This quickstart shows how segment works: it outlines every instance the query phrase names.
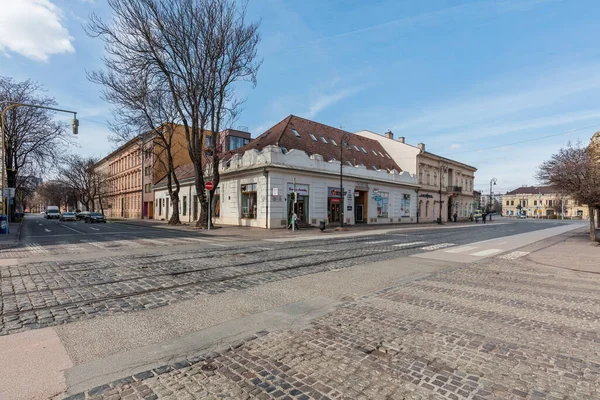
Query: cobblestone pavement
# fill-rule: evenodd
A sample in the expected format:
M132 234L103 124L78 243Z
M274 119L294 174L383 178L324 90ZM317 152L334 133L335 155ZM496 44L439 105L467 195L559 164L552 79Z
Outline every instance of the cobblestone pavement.
M395 258L469 242L474 238L487 239L504 235L503 226L476 231L457 230L422 232L409 235L400 233L394 234L291 243L229 244L225 247L196 249L166 249L159 253L139 255L125 255L82 261L62 261L29 263L15 266L0 266L0 335L71 322L81 319L116 313L137 311L159 307L189 299L197 295L207 295L243 289L270 282L315 273L349 267L354 265Z
M139 399L471 399L600 399L600 275L545 267L522 258L514 260L497 257L462 268L444 272L358 299L317 320L307 330L263 333L235 345L227 352L196 357L105 385L72 397L102 400Z

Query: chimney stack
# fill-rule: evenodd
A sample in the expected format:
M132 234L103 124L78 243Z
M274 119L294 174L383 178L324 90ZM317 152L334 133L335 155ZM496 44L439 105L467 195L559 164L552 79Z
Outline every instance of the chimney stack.
M419 143L418 146L419 149L423 152L425 152L425 144L423 143Z
M393 140L393 132L390 130L388 130L384 135L385 137Z
M398 141L401 143L405 143L405 138L406 137L402 136L398 138Z

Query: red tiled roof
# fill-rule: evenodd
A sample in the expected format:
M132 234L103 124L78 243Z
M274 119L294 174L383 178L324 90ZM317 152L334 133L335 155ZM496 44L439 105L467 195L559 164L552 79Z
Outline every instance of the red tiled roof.
M394 169L401 173L401 169L386 152L378 141L299 117L290 115L242 148L236 150L235 153L242 153L251 149L261 150L270 145L278 146L288 151L295 149L305 151L308 155L319 154L327 161L334 159L339 161L343 135L347 135L347 142L351 148L343 147L343 160L346 165L348 160L354 165L363 164L366 168L388 170Z
M532 194L552 194L560 192L559 190L551 186L524 186L516 189L507 193L507 195Z

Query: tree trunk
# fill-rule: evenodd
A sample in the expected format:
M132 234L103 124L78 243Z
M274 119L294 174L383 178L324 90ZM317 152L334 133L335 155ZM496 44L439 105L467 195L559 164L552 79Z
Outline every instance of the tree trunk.
M597 241L596 240L596 229L594 218L595 212L595 208L588 206L589 214L590 234L590 240L593 242Z
M179 199L178 192L176 191L171 194L172 210L172 214L168 222L169 225L180 225L181 223L179 216L179 204L180 200Z
M597 228L600 229L600 208L597 208L596 211L596 219L597 217L596 225L597 223Z

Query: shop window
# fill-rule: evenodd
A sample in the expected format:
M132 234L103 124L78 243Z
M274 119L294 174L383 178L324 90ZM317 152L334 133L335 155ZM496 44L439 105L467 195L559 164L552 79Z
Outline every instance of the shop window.
M388 217L388 213L389 193L387 192L378 192L380 193L376 196L377 210L377 217L386 218Z
M241 185L242 203L242 218L252 219L256 219L257 209L257 195L256 191L257 187L256 183L252 184L247 184Z

